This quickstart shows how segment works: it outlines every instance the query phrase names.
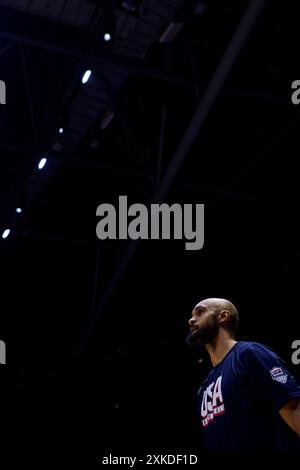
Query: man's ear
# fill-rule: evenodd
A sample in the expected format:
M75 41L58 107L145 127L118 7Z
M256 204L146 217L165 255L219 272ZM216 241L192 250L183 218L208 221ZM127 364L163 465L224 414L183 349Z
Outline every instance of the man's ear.
M219 312L219 322L222 324L226 324L228 321L230 317L230 313L229 310L224 309Z

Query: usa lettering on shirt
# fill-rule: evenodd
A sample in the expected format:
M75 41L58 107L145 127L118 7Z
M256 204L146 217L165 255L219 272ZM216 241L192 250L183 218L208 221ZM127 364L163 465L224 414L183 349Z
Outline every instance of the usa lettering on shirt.
M211 383L206 389L203 394L201 406L201 410L202 422L203 427L208 427L209 423L213 421L215 417L221 415L225 413L225 408L223 400L222 391L222 375L217 378L217 380Z

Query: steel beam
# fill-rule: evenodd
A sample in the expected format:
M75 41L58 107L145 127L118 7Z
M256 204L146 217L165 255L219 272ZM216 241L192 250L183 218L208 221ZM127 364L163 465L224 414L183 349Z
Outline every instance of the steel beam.
M201 80L197 81L168 74L147 66L143 66L137 62L119 58L117 57L111 58L104 56L94 56L68 48L48 43L10 32L0 30L0 37L12 42L3 48L3 54L14 43L24 44L31 47L48 51L58 55L62 55L82 60L87 64L104 65L123 68L128 71L138 75L163 81L185 88L197 89L199 94L201 89L205 89L207 84ZM258 92L251 90L235 89L229 88L222 91L226 95L261 101L272 102L275 104L290 104L289 100L284 96L275 96L267 92Z
M151 69L146 67L140 66L138 62L130 61L119 58L111 58L104 56L98 56L91 55L58 45L51 44L21 35L5 31L0 31L0 37L8 40L35 48L45 50L60 55L68 56L76 59L80 59L89 64L123 67L127 71L140 75L173 83L180 86L192 88L195 87L195 83L189 80L162 73L160 71Z

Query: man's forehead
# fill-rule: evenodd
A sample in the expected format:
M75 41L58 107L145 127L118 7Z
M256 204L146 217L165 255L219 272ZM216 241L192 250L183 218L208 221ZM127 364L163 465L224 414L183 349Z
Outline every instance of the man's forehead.
M202 301L197 304L196 305L193 310L193 311L206 310L208 308L208 304L206 303L204 302L206 301Z

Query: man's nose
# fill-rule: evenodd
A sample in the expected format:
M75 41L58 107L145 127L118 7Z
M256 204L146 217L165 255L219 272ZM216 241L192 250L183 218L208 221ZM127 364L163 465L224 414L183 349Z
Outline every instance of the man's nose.
M195 322L196 321L194 317L191 317L188 322L191 327Z

